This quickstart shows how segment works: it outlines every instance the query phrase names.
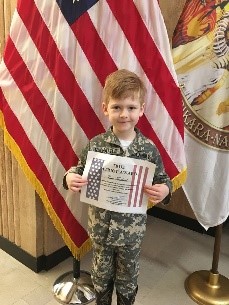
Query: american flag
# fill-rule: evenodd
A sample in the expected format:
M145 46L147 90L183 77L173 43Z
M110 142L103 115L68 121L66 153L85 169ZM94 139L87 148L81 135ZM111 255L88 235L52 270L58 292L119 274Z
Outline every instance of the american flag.
M182 184L185 178L186 167L183 146L183 133L182 100L174 69L166 30L157 0L99 0L76 1L46 0L19 0L13 18L9 35L0 69L0 104L1 122L7 144L15 155L27 176L40 196L53 222L74 255L79 257L87 251L90 242L86 230L86 221L82 220L84 214L82 205L62 187L62 179L66 170L77 163L79 155L87 140L107 129L108 123L101 112L101 94L106 76L117 69L125 68L135 72L142 78L148 89L145 113L138 125L143 133L155 142L161 153L166 170L173 181L174 190Z

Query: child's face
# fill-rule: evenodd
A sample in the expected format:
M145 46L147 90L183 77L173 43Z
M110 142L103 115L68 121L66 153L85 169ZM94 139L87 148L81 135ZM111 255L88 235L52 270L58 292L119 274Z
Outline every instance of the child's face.
M134 128L137 123L139 119L143 114L144 110L144 105L145 104L141 105L138 97L129 97L121 99L110 99L108 105L103 104L103 109L104 113L108 118L110 122L113 127L113 133L120 138L127 139L132 137L134 133Z

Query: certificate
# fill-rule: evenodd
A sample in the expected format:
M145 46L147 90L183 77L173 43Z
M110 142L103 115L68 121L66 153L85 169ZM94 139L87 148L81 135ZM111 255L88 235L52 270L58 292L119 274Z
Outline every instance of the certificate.
M82 187L80 198L81 201L95 206L101 208L122 213L132 213L145 214L147 209L148 197L144 194L143 189L145 184L151 185L153 180L156 165L148 161L125 157L124 157L89 151L83 175L88 181L87 185Z

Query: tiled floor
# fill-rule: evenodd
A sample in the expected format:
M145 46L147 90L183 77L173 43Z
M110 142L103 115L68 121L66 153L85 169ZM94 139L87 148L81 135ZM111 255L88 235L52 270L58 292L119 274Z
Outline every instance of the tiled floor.
M153 217L149 215L147 232L144 241L141 258L141 268L139 280L139 292L136 299L136 305L191 305L195 304L186 293L184 287L184 282L188 275L195 271L211 269L214 243L214 238L205 234L201 234ZM4 251L0 250L0 305L56 305L60 304L54 298L52 291L53 284L58 277L72 269L72 258L66 260L51 270L37 274L32 271L8 255ZM224 226L222 238L219 263L218 268L219 273L229 278L229 225ZM91 252L81 262L81 270L90 271ZM91 301L90 305L94 305L96 303Z

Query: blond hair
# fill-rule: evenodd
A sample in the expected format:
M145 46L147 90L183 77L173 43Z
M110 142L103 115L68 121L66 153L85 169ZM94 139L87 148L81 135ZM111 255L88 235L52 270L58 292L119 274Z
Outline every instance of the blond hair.
M106 79L105 84L103 91L103 103L105 103L105 105L108 105L110 98L115 99L121 99L129 97L134 98L138 97L141 105L144 103L144 98L146 93L146 89L144 84L140 78L134 73L125 69L119 69L121 70L117 70L109 75Z

